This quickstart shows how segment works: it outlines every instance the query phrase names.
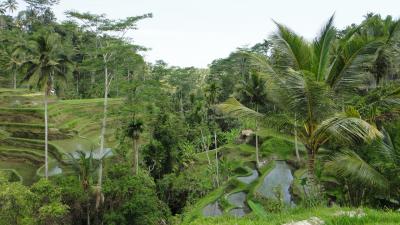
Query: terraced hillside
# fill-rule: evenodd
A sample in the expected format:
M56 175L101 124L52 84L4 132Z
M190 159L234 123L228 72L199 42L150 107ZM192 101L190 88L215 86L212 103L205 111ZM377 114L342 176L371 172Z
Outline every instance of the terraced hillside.
M305 170L303 166L299 166L305 162L297 162L296 158L294 145L292 137L282 136L268 130L263 130L259 132L261 142L260 153L262 164L258 169L255 165L255 148L251 143L245 144L229 144L219 148L218 150L221 161L232 162L232 174L226 183L215 190L195 204L186 215L184 224L190 224L199 219L206 218L217 218L226 216L241 217L250 214L264 213L268 209L265 207L284 207L289 208L296 204L299 199L304 197L304 189L300 183L305 174ZM199 161L207 165L207 157L205 152L200 154ZM300 145L299 149L301 157L305 157L304 147ZM209 151L209 157L213 157L216 151ZM271 202L271 198L277 200ZM265 202L269 202L266 206Z
M14 171L18 176L22 177L25 184L31 183L43 174L41 168L44 163L44 129L43 96L41 93L33 92L23 89L11 90L13 89L0 89L0 129L5 133L0 141L0 169L5 169ZM66 154L77 150L88 151L92 150L96 151L98 146L103 106L103 99L67 100L59 100L55 97L50 97L49 104L49 136L50 174L56 174L62 171L67 172L66 162L68 158ZM109 117L108 130L106 136L106 148L112 148L115 142L114 133L116 123L111 123L116 118L114 113L122 99L110 99L109 104Z

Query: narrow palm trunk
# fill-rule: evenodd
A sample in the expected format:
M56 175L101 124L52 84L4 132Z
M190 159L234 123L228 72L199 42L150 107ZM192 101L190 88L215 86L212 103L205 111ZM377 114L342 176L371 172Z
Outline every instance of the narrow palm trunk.
M77 77L76 90L77 95L79 96L79 82L80 76L78 72Z
M16 76L17 74L14 70L13 75L13 85L14 91L16 89L16 85L17 81Z
M48 89L47 86L44 95L44 99L45 123L45 178L48 179L48 102L47 98L48 94Z
M88 200L87 207L87 225L90 225L90 203Z
M219 166L218 153L217 140L216 131L214 131L214 138L215 152L216 168L216 179L217 187L219 187Z
M107 111L108 101L108 69L106 65L104 70L105 76L105 87L104 98L103 115L101 131L100 142L100 150L99 154L101 158L98 173L98 189L99 187L96 203L96 207L97 209L100 203L100 197L102 184L103 164L102 157L104 153L104 142L106 130Z
M258 131L258 126L257 119L255 119L255 133L256 131L255 135L256 153L256 162L258 168L260 166L259 153L258 135L257 133ZM256 110L258 113L258 106L256 106Z
M257 167L261 166L260 165L259 154L259 150L258 137L257 133L258 129L257 124L257 119L256 122L256 132L255 136L256 152L256 159Z

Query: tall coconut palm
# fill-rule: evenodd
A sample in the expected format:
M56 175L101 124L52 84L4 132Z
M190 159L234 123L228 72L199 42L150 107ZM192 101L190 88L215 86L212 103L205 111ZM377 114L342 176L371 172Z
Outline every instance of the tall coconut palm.
M211 122L213 127L214 133L214 143L215 153L216 173L216 182L218 188L219 186L219 162L218 155L217 136L216 132L217 126L216 119L215 104L217 103L218 93L219 89L216 83L217 82L213 82L207 87L206 92L206 99L208 107L212 111L211 115L212 115L209 122ZM207 121L210 118L206 118Z
M22 52L18 49L6 48L3 52L2 56L3 55L6 61L6 63L5 65L8 72L12 73L12 85L15 90L17 86L17 75L24 61L22 54Z
M139 151L138 144L140 137L140 135L143 131L143 122L139 120L135 120L135 119L131 121L130 121L127 127L126 131L126 135L132 139L133 153L133 158L132 165L133 163L132 169L133 167L133 173L137 175L139 170Z
M341 66L335 64L340 57L333 54L336 42L336 32L333 26L333 15L322 29L320 34L313 42L309 42L286 27L277 23L278 31L272 37L273 46L271 60L263 56L251 54L251 57L255 67L263 73L267 80L266 82L269 99L278 106L280 110L279 115L267 114L265 120L265 126L276 128L281 131L288 127L291 132L294 128L300 140L306 148L308 156L308 171L310 184L315 185L315 162L319 149L327 142L333 140L339 140L345 143L351 143L371 140L383 136L375 127L360 118L342 111L339 102L338 90L352 90L360 85L363 81L360 74L365 74L362 62L368 62L370 54L374 53L372 46L366 44ZM230 99L218 107L223 111L238 116L253 116L261 118L265 116L243 106L236 99ZM331 80L336 81L331 84Z
M27 46L28 59L23 64L27 71L23 80L23 82L28 82L31 86L44 91L45 133L45 177L48 178L48 97L53 89L54 82L65 83L70 72L71 63L69 57L66 53L68 50L62 48L61 42L59 36L53 32L43 31L33 35L34 36Z

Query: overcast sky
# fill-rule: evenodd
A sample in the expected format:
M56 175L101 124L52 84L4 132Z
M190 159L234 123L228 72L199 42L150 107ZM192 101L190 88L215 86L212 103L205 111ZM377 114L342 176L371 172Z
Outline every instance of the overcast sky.
M162 59L171 65L205 67L214 59L226 57L232 51L241 46L254 44L261 41L275 30L273 19L290 27L295 31L309 39L313 38L325 21L335 12L336 17L335 22L336 27L342 28L352 23L359 23L368 12L379 13L384 16L391 15L398 19L400 15L400 0L271 0L125 0L61 0L60 4L54 8L58 20L65 20L64 11L74 9L83 12L89 11L93 13L105 13L111 18L120 18L152 12L154 18L141 21L138 25L139 29L129 34L137 44L142 45L152 49L144 54L147 60L152 62L158 59Z

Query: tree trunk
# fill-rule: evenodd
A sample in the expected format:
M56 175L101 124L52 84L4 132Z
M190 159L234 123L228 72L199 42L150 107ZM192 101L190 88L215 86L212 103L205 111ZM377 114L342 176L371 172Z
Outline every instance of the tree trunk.
M45 120L45 178L48 179L48 98L47 100L48 92L48 87L45 88L44 98L44 102Z
M76 90L77 96L79 96L79 84L80 74L79 71L77 75Z
M14 91L16 89L17 77L16 79L17 74L15 70L13 73L13 85Z
M255 142L256 146L256 161L257 169L260 165L259 154L259 149L258 136L257 131L258 133L258 126L257 119L255 119L255 140L256 144ZM256 106L256 110L258 113L258 106Z
M90 202L88 199L87 206L87 225L90 225Z
M216 179L217 187L219 187L219 163L218 154L217 139L216 132L214 129L214 138L215 152L216 168Z
M309 174L308 180L309 178L309 184L315 187L316 183L315 176L315 151L312 149L307 148L308 156L308 176Z
M105 84L104 101L103 116L102 123L100 139L100 151L99 153L100 157L104 156L103 155L104 149L104 142L106 130L107 111L108 101L108 69L107 65L105 65L104 72L105 77L105 81L104 86ZM103 166L103 162L102 157L100 160L100 162L98 176L98 193L99 191L96 201L96 208L98 208L100 203L100 199L102 183Z

